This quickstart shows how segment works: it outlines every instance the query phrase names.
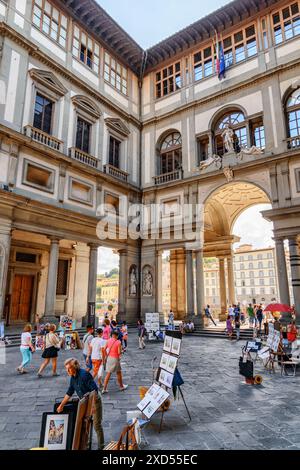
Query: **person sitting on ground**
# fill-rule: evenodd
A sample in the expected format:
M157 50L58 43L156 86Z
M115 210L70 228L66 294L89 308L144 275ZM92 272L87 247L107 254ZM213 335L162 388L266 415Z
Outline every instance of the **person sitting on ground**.
M94 428L97 435L98 445L98 450L103 450L104 446L104 434L102 424L102 400L98 390L98 388L90 373L80 367L79 363L76 359L73 358L66 360L64 365L68 375L70 376L70 384L67 392L63 400L57 409L57 413L62 413L65 406L76 391L79 398L82 399L86 394L94 391L96 392L96 396L92 411Z
M193 321L191 320L189 324L190 332L192 332L193 333L195 329L195 327Z

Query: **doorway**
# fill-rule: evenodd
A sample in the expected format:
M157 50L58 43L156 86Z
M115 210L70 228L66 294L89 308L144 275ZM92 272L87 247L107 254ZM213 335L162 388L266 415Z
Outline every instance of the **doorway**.
M23 323L30 322L31 318L32 305L33 299L33 295L34 283L35 277L31 275L20 275L16 274L14 277L13 287L10 319L11 323Z

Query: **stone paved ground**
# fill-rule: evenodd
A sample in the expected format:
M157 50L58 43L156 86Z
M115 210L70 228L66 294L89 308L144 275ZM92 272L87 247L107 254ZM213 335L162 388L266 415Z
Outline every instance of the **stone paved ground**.
M153 450L228 449L300 449L300 374L295 378L282 378L279 371L273 376L263 371L264 383L259 387L245 385L243 378L238 373L238 357L243 344L219 339L185 337L179 368L185 380L183 391L192 415L192 420L190 424L181 401L172 403L171 409L166 415L163 433L158 434L159 415L157 415L145 433L150 444L148 448ZM15 370L21 356L16 348L7 351L7 365L0 365L0 449L27 449L38 445L42 412L52 411L54 399L63 395L67 388L68 380L62 369L63 361L70 356L71 352L60 352L59 363L61 377L54 379L50 376L39 380L35 374L40 362L40 353L35 353L31 373L25 376L18 376ZM137 337L132 332L129 337L129 350L124 357L123 364L125 382L131 386L124 394L118 390L113 380L110 385L110 394L103 397L104 409L104 425L106 442L117 438L125 422L126 410L135 410L139 400L138 385L150 386L152 378L151 360L156 356L160 358L162 343L149 344L144 352L137 350ZM80 359L82 352L76 351L74 355Z

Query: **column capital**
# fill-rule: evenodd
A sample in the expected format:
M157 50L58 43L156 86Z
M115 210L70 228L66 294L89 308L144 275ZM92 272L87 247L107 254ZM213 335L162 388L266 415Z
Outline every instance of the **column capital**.
M89 248L92 250L98 250L98 248L102 245L99 245L95 243L88 243Z
M50 240L51 244L59 244L59 243L61 239L59 237L55 236L51 236L53 235L46 237Z
M128 254L128 250L129 249L126 248L118 250L119 255L122 256L126 256Z

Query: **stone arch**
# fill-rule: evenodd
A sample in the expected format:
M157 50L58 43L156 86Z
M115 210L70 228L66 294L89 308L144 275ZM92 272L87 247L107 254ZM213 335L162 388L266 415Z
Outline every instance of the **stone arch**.
M232 111L239 111L243 113L246 121L248 117L248 114L245 108L241 105L232 103L233 104L227 104L222 107L222 108L218 109L211 118L209 122L209 126L208 129L213 131L219 119L224 115L231 112Z
M161 134L157 140L156 145L156 150L157 156L160 152L161 146L163 142L167 136L173 133L179 133L182 137L182 134L180 130L175 128L171 128L167 130L166 130Z
M215 234L216 238L219 236L227 236L231 235L234 224L243 211L253 206L260 204L271 204L271 198L265 189L259 184L243 180L237 180L211 189L207 195L204 202L204 230L206 230L206 239L210 232Z

